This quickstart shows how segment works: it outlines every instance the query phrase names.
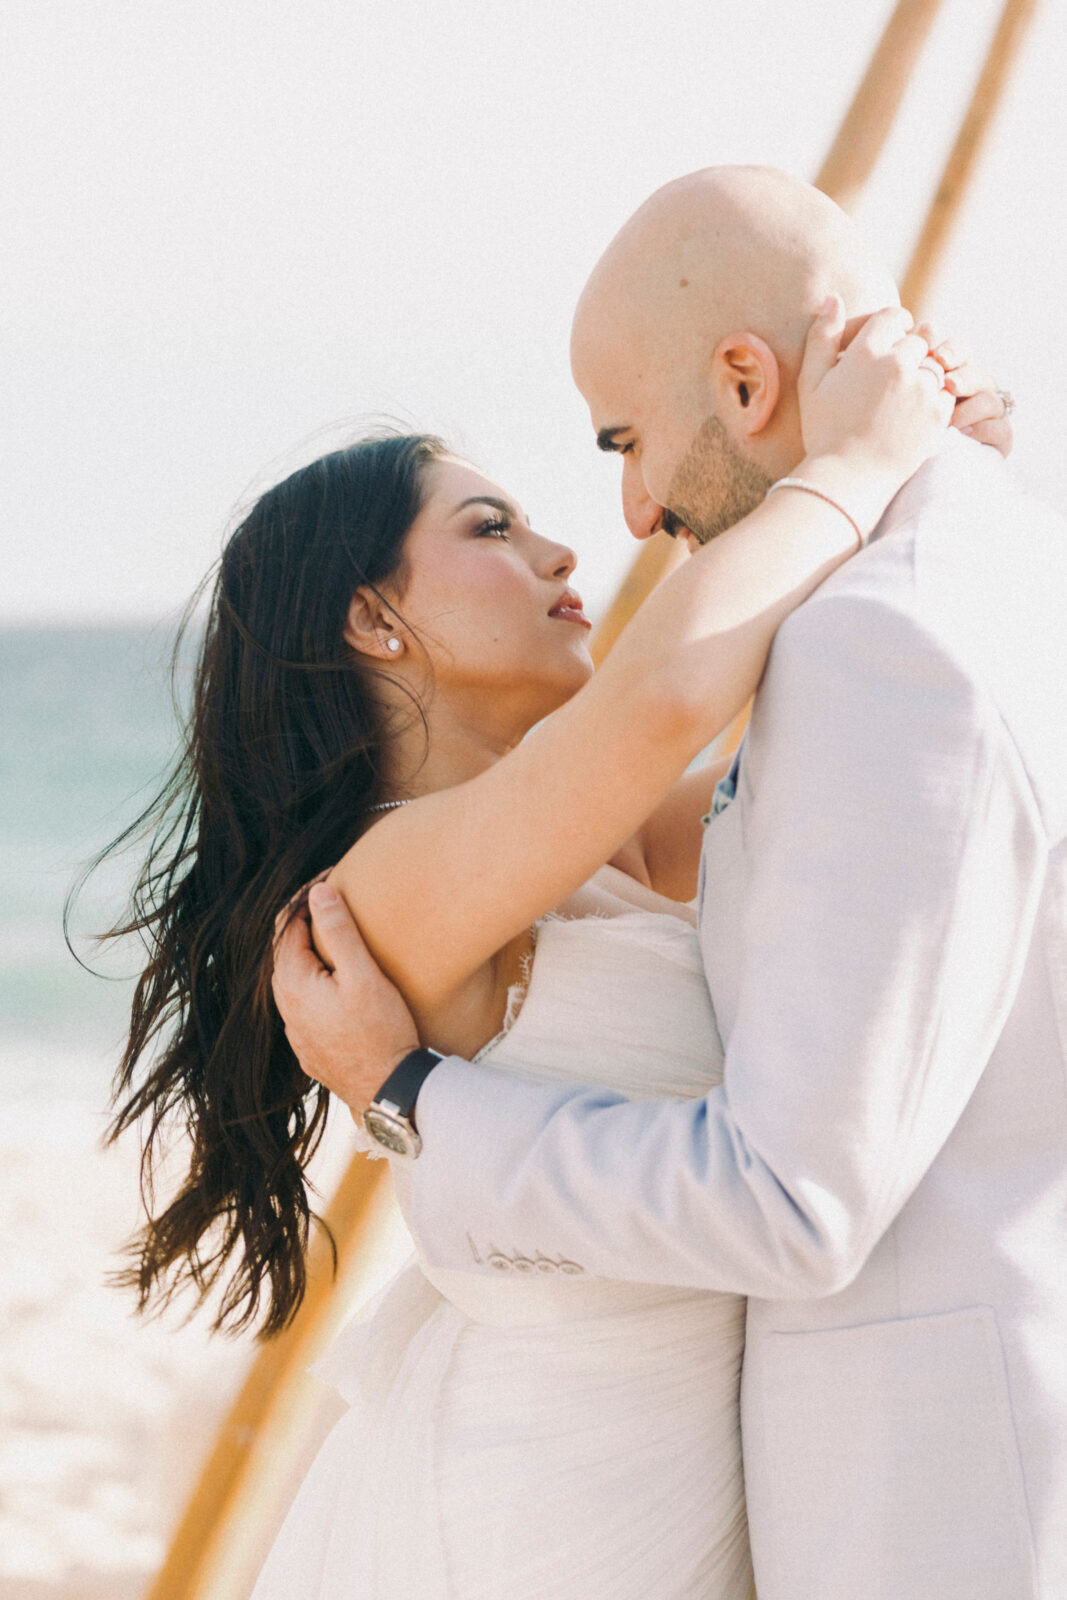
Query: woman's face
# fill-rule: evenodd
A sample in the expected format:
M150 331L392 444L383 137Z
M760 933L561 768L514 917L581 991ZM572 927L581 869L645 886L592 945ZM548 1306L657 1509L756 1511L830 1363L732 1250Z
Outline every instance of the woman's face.
M428 652L432 666L435 702L444 697L462 714L528 727L572 696L593 672L588 643L590 627L570 580L577 560L570 549L535 532L511 497L465 462L446 456L426 468L426 499L405 540L402 589L396 595L397 610Z

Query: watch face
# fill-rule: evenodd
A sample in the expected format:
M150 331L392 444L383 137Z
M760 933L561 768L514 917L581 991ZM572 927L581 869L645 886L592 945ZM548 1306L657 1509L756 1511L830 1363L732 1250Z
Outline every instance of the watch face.
M363 1121L366 1132L385 1148L397 1154L410 1157L417 1154L421 1144L413 1130L409 1130L405 1123L372 1107L364 1115Z

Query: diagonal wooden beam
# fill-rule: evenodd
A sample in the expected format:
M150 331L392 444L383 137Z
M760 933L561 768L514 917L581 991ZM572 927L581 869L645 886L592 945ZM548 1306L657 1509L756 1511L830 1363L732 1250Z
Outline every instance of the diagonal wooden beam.
M898 0L815 181L815 185L846 210L851 211L859 198L890 134L913 71L944 0Z
M934 277L944 257L947 245L990 133L997 112L1029 28L1038 12L1039 0L1006 0L970 103L954 143L901 286L901 301L915 313L920 313Z

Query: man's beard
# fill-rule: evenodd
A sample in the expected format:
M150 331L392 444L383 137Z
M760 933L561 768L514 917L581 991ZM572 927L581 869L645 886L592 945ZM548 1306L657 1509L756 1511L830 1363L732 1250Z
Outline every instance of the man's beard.
M761 503L774 480L739 450L718 417L712 415L702 424L672 479L661 526L669 533L675 534L686 526L703 545L742 519Z

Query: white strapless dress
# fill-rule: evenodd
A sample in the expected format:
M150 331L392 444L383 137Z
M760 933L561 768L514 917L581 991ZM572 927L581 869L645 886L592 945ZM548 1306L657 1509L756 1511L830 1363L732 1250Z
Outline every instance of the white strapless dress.
M254 1588L253 1600L749 1600L752 1583L743 1495L738 1404L745 1303L738 1297L592 1279L545 1262L492 1277L411 1265L340 1335L317 1368L351 1404L320 1450ZM632 1098L701 1095L721 1077L722 1056L694 929L677 916L637 909L605 891L599 874L590 916L546 918L539 926L528 986L506 1028L480 1055L497 1069L618 1089ZM403 1162L393 1162L400 1202L405 1207ZM501 1256L515 1260L512 1241L493 1241Z

